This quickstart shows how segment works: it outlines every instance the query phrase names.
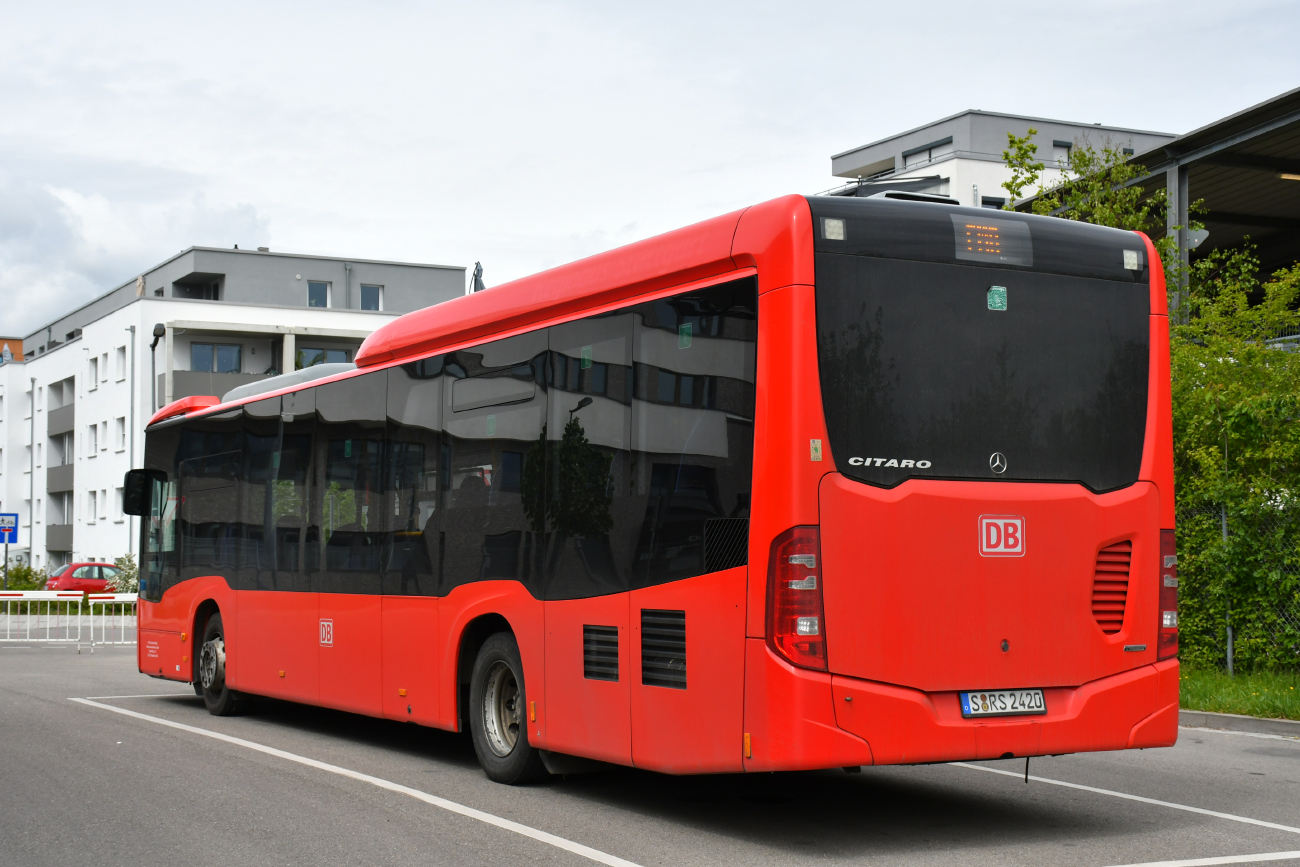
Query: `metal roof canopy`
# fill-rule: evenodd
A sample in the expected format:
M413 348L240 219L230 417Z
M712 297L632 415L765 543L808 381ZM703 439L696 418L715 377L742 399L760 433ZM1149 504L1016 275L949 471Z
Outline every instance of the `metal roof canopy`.
M1208 212L1201 218L1210 234L1197 252L1238 245L1248 235L1257 246L1263 275L1300 261L1300 88L1295 89L1178 137L1160 147L1134 156L1131 161L1148 167L1150 174L1138 183L1153 192L1163 180L1170 201L1166 230L1172 234L1175 226L1187 226L1189 204L1201 199ZM1188 248L1185 229L1178 231L1180 256L1186 263ZM1296 174L1296 180L1282 177Z

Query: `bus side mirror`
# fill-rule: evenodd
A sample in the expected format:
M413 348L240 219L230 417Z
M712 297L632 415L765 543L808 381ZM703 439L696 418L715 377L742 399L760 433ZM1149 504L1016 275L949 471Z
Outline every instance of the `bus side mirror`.
M147 516L151 510L151 500L152 484L155 479L163 479L165 475L155 470L133 469L125 473L123 493L123 512L128 515L139 516Z

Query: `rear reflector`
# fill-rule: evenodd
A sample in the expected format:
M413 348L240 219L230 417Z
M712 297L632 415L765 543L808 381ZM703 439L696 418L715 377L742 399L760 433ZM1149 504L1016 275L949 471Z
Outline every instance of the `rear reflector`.
M1164 659L1177 656L1179 645L1177 603L1178 576L1175 537L1175 530L1160 530L1160 556L1159 617L1158 621L1159 631L1157 658Z
M773 650L794 664L807 668L827 670L826 660L822 590L819 527L801 526L785 531L772 544L769 563L767 614L767 638Z

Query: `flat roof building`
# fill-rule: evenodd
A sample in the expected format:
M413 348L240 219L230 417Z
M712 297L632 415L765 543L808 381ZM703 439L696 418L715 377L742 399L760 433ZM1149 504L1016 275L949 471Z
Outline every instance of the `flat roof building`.
M970 110L831 156L832 174L851 182L828 192L835 195L868 196L886 189L948 196L967 206L1002 207L1007 201L1007 192L1001 185L1011 177L1002 155L1008 144L1007 132L1024 135L1031 126L1038 132L1031 140L1038 145L1037 158L1044 163L1043 185L1059 180L1061 167L1071 148L1081 141L1096 147L1109 143L1129 153L1148 151L1174 138L1173 134L975 110ZM1038 187L1025 191L1032 195Z

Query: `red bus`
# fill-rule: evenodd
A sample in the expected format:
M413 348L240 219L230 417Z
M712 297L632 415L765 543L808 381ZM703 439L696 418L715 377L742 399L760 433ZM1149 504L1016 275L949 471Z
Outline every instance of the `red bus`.
M165 407L148 424L145 465L127 476L127 507L142 517L139 670L195 685L213 714L232 713L244 695L265 696L470 733L489 778L520 783L578 757L678 774L803 769L1012 757L1173 745L1178 711L1176 571L1166 292L1158 257L1145 235L1055 219L905 199L788 196L401 317L369 336L350 365L324 365Z

